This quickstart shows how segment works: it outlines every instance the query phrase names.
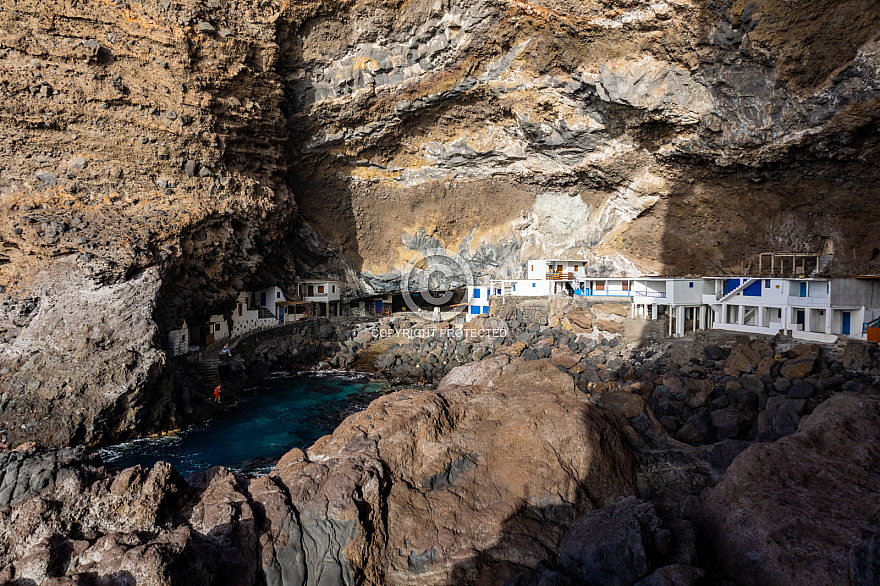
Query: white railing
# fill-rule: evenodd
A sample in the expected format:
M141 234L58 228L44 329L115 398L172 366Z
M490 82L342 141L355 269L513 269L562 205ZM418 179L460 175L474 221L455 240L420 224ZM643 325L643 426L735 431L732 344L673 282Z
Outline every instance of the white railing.
M576 289L574 294L581 296L603 296L626 297L632 297L635 293L630 290L607 290L585 289Z
M666 292L650 291L632 291L632 296L635 297L665 298L667 296Z
M788 297L788 305L796 307L830 307L830 298L828 297L821 298L813 297Z

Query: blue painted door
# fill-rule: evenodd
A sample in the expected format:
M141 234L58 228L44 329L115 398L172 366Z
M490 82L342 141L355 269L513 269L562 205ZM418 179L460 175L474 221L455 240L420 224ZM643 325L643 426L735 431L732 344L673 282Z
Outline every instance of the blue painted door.
M383 310L383 301L381 300L375 300L374 305L374 312L377 314L381 314Z
M801 284L800 282L799 296L804 298L807 297L807 284L806 282L802 282Z
M261 292L260 297L260 304L263 308L267 306L267 297L265 292Z
M842 312L842 328L841 330L843 335L850 335L851 325L851 316L850 312Z

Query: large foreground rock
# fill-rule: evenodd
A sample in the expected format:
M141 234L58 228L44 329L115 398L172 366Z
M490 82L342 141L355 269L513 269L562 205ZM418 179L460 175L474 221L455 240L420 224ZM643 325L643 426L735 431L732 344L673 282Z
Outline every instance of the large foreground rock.
M334 583L354 583L359 577L374 584L497 584L555 550L564 532L584 513L632 494L634 455L623 445L617 425L575 391L571 378L555 369L547 360L510 364L505 356L459 368L435 391L401 391L377 400L367 410L350 418L331 436L321 439L306 453L290 453L268 478L257 480L250 490L272 492L282 485L290 494L290 505L266 510L274 545L286 560L303 559L310 576L333 573ZM294 584L277 555L263 566L269 583ZM499 372L492 386L467 386L484 378L483 369ZM297 511L300 524L290 524L291 507Z
M709 494L703 506L704 519L716 555L723 568L742 584L811 585L877 584L879 579L880 505L880 397L842 392L826 401L801 423L799 431L772 444L755 444L736 458L723 479Z

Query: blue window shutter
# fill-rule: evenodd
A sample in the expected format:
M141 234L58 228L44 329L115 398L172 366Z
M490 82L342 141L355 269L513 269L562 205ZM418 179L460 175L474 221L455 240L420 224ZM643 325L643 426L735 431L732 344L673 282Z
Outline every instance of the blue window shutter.
M532 287L536 287L536 284L534 283L532 283Z
M690 283L689 284L689 288L693 288L694 287L694 283L692 282Z
M483 306L483 313L489 314L489 308L490 310L489 306Z
M473 315L477 315L480 313L480 309L479 306L472 306L470 309L470 313Z
M480 298L480 289L475 287L473 291L473 297L476 299Z

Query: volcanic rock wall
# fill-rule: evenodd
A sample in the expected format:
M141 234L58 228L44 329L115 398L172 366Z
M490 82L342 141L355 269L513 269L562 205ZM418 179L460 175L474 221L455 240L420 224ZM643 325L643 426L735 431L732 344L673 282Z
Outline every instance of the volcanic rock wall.
M271 21L279 9L271 4L234 6L213 2L37 2L13 0L0 15L0 85L2 128L0 139L0 283L4 296L0 318L3 437L13 444L27 438L62 445L174 426L179 420L170 381L161 377L166 368L160 332L218 310L262 265L272 242L285 234L295 206L284 179L286 130L280 105L284 98L275 68L278 50Z
M602 1L529 3L512 0L305 1L149 0L9 0L0 16L0 308L2 416L10 442L37 437L47 442L98 441L112 429L168 427L178 411L159 345L165 331L230 308L237 290L291 282L296 275L336 274L346 279L350 296L397 289L400 270L421 251L444 247L459 254L477 278L520 276L526 259L554 256L585 257L597 273L716 273L766 249L814 250L825 237L835 245L834 272L880 271L880 246L876 246L878 47L880 15L870 0L788 2ZM149 417L135 406L150 404Z
M321 7L298 25L296 46L280 58L291 108L293 171L300 186L298 202L304 219L368 290L393 283L401 266L418 251L443 246L465 257L479 276L520 277L527 258L585 257L597 272L713 273L766 249L817 250L823 236L836 244L838 272L862 271L877 262L865 226L873 226L869 201L877 188L876 143L878 16L871 3L808 2L792 9L782 2L733 3L725 7L689 1L544 3L440 0L381 5L371 1ZM340 266L338 258L317 270Z

